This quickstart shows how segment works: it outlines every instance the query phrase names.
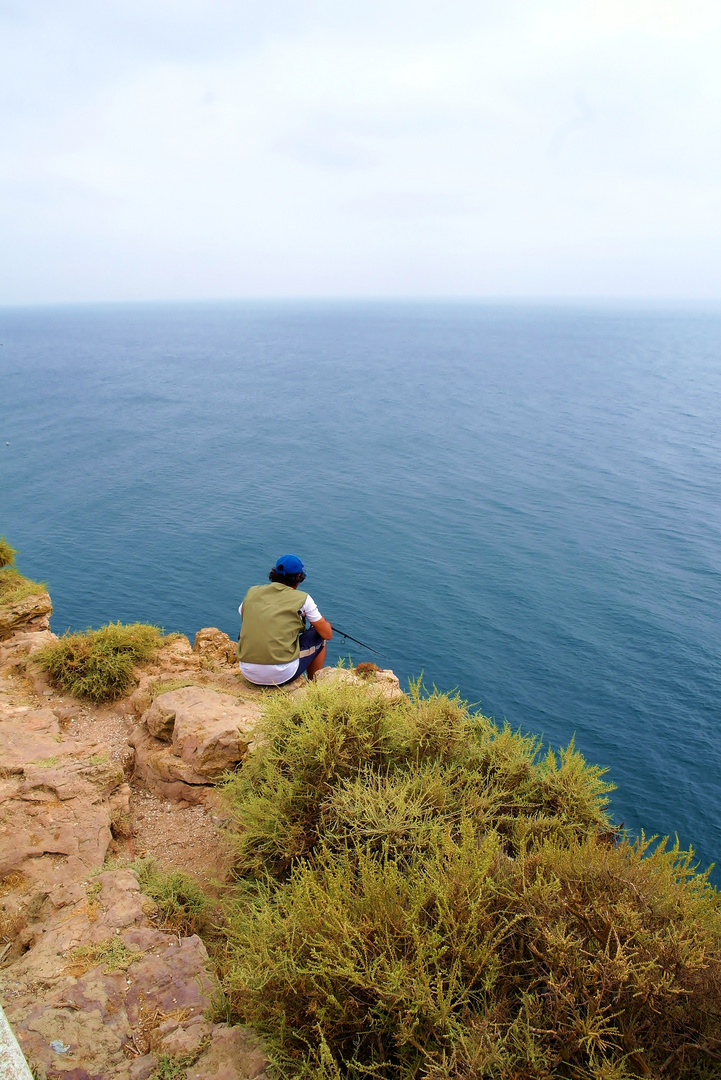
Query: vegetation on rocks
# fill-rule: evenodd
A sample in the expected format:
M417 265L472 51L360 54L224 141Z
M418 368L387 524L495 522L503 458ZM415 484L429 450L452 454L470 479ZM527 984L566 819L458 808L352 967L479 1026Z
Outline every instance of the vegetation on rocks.
M66 966L66 973L75 976L81 975L95 967L101 965L105 973L111 973L121 968L125 968L142 954L140 950L127 947L119 937L111 937L99 943L77 947L70 953L69 962Z
M11 547L3 535L0 539L0 569L13 564L15 555L17 554L17 550Z
M158 1060L157 1067L151 1075L149 1080L186 1080L187 1074L187 1068L193 1061L196 1055L190 1055L180 1058L171 1055L163 1054Z
M156 903L158 925L172 929L185 935L197 934L201 936L209 935L211 930L213 902L197 881L189 874L179 870L163 870L152 857L132 862L131 867L137 871L141 891Z
M164 642L163 633L158 627L139 623L124 625L119 622L84 632L64 634L58 641L36 653L34 659L49 672L58 686L72 696L99 702L115 700L130 692L134 682L133 670L136 664L149 659Z
M151 684L148 690L149 699L152 702L159 696L177 689L184 688L188 686L197 685L197 680L186 677L180 677L180 678L160 680Z
M298 700L281 694L271 700L255 752L224 789L237 832L237 883L228 906L224 988L235 1016L263 1032L282 1076L327 1078L374 1077L383 1080L549 1080L628 1080L633 1077L708 1078L718 1076L721 1059L721 914L718 895L692 865L691 854L642 840L634 845L613 831L602 804L611 785L571 747L542 756L535 740L473 714L458 699L418 692L393 704L363 687L324 682L312 685Z
M23 576L14 565L14 560L17 553L7 542L4 537L0 537L0 604L13 604L31 595L35 595L46 592L45 584L35 582Z

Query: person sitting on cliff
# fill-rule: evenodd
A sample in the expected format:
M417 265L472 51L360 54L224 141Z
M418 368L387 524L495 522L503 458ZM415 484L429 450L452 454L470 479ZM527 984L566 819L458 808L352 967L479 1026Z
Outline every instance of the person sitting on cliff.
M306 578L303 563L297 555L290 554L280 557L269 573L270 584L250 587L239 608L242 622L238 648L241 674L254 684L282 686L292 682L304 673L312 680L325 663L327 642L332 636L332 625L322 616L311 596L297 588ZM310 622L310 629L305 629L306 619Z

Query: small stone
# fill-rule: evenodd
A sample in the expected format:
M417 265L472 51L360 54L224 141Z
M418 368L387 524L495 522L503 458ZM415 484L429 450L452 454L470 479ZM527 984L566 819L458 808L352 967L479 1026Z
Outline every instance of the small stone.
M210 1045L194 1065L187 1070L187 1080L249 1080L254 1080L264 1074L269 1062L259 1039L250 1029L238 1026L233 1028L218 1024L213 1027Z
M129 1072L130 1080L147 1080L156 1069L157 1065L157 1059L152 1054L148 1054L136 1059L130 1066Z

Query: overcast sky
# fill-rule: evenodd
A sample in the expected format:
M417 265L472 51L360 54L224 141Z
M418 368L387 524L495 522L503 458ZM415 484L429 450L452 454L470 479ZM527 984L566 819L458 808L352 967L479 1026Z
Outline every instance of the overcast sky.
M0 0L0 303L277 296L721 298L721 0L239 0Z

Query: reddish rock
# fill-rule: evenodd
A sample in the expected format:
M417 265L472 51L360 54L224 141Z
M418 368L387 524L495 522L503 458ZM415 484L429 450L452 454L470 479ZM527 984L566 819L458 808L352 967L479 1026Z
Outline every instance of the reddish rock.
M81 745L69 739L59 744L54 736L43 731L25 731L7 722L0 725L0 758L13 775L0 783L0 805L2 809L2 824L0 828L0 877L18 871L37 885L50 885L80 877L103 863L111 838L109 809L106 800L123 782L122 769L107 762L92 763L92 754L84 760L76 760ZM57 720L48 709L35 714L34 721L46 720L50 730ZM68 863L62 864L45 856L65 856Z
M366 687L370 694L379 693L390 701L395 701L405 696L400 688L399 679L392 670L376 668L361 675L347 669L337 668L324 668L316 676L316 681L343 682Z
M202 1017L210 1002L214 984L207 970L208 954L197 935L179 940L177 934L154 928L145 914L136 873L127 869L102 873L77 894L74 902L68 896L65 906L51 909L30 949L4 975L3 995L7 1014L26 1056L43 1067L48 1076L57 1074L67 1080L74 1070L84 1070L89 1077L139 1080L142 1069L131 1072L131 1062L122 1049L127 1045L134 1047L131 1036L144 1017L177 1013L185 1018L173 1021L157 1041L161 1052L166 1053L162 1035L175 1039L171 1045L188 1045L191 1053L200 1048L208 1026ZM117 938L126 947L128 960L115 970L109 970L101 960L80 975L73 975L73 950L79 946L107 943ZM58 1038L71 1049L60 1056L49 1047ZM87 904L89 894L97 906Z
M129 1075L129 1080L147 1080L157 1068L157 1059L151 1053L138 1058L130 1064Z
M57 636L48 629L30 628L25 627L22 631L13 633L10 637L0 640L0 670L10 669L24 664L34 653L58 640Z
M194 1065L187 1069L187 1080L258 1080L265 1077L269 1061L258 1038L250 1029L243 1027L231 1027L227 1025L214 1025L211 1044Z
M190 1068L196 1080L243 1080L263 1077L267 1060L257 1039L245 1029L214 1025L204 1017L214 989L205 948L197 936L183 938L152 925L157 906L141 893L136 873L128 869L101 872L111 841L110 823L130 822L130 790L119 765L109 760L114 750L87 738L67 736L62 727L92 715L70 698L60 699L30 664L30 683L14 678L24 659L55 636L31 628L16 632L0 644L0 762L0 874L7 884L0 902L0 918L11 945L0 971L0 996L19 1042L40 1080L148 1080L162 1055L198 1059ZM191 802L204 798L216 776L242 759L251 744L259 707L205 687L192 686L157 698L173 717L163 742L139 724L136 732L137 764L155 775L155 789L170 798ZM132 710L149 698L152 684L210 667L209 653L193 653L187 639L179 638L162 648L157 664L145 666ZM207 676L230 691L237 687L237 677L227 668ZM102 947L83 967L76 950L86 946ZM28 702L29 685L53 707L38 708ZM218 631L203 639L219 648Z

